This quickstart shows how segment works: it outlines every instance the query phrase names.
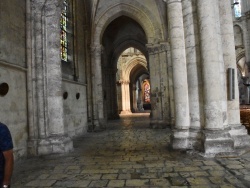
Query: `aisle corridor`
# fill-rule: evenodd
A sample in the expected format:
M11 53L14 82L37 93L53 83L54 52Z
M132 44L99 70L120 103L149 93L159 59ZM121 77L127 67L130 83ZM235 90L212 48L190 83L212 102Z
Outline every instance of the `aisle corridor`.
M65 155L53 155L37 158L33 158L17 162L15 168L12 184L12 188L31 188L54 187L58 188L69 187L95 187L139 187L144 188L187 187L207 188L216 187L226 188L235 187L250 187L250 152L240 157L235 157L210 159L206 159L196 154L188 154L183 152L173 151L169 148L170 134L170 129L149 129L149 114L145 113L140 115L122 116L120 120L109 121L107 130L99 132L89 133L82 137L74 140L74 151Z

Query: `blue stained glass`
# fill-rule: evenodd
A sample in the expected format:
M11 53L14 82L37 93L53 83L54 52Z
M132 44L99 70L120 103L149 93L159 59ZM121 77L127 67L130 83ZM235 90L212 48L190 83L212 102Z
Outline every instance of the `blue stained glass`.
M68 4L67 0L64 0L63 9L61 16L60 24L61 26L61 40L60 38L61 44L61 60L65 61L66 63L68 60L68 47L67 30L67 26L68 20L67 16L68 8Z
M234 4L234 7L235 17L241 17L241 0L234 0L234 3L238 3L239 4Z

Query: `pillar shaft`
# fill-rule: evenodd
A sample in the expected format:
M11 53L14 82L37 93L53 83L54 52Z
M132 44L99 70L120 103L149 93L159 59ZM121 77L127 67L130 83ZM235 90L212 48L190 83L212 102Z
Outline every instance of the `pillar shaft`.
M245 33L244 37L243 35L244 40L243 43L244 41L245 53L246 62L249 68L250 66L250 35L246 33L250 33L250 11L249 11L245 13L246 17L246 21L245 25L246 27L246 31L242 33Z
M103 93L102 76L101 57L102 50L102 46L100 45L96 45L91 47L92 53L92 71L93 78L92 76L93 88L93 114L94 122L96 129L104 128L105 126L104 114L103 97Z
M130 114L131 112L130 100L130 96L129 81L122 80L120 81L121 85L121 89L122 101L122 109L121 114Z
M236 124L240 124L239 102L238 82L237 79L237 70L236 59L234 41L234 36L233 23L231 13L231 5L230 1L219 1L220 13L220 20L222 38L223 52L223 56L225 64L225 71L226 73L228 68L233 68L235 71L235 77L234 81L235 87L234 93L235 91L235 99L231 101L228 100L227 105L228 103L228 123L231 125Z
M189 145L189 149L197 149L199 150L203 148L202 143L201 137L202 133L201 131L204 126L202 104L203 104L202 91L201 67L200 60L201 60L200 55L198 32L197 17L196 4L189 0L182 0L184 25L185 35L186 56L187 66L188 88L189 103L190 117L190 126Z
M183 25L182 7L181 0L169 0L167 5L168 7L169 31L170 37L171 57L173 69L173 79L175 103L175 129L188 129L190 125L189 110L188 92L187 75L185 48L184 30Z
M163 117L164 124L169 125L171 125L171 115L170 96L170 92L168 78L169 80L168 67L168 60L167 51L169 47L169 43L165 42L161 42L163 43L160 43L160 52L159 56L160 58L160 62L161 76L160 84L161 84L162 103Z
M223 100L225 89L223 84L222 75L224 79L224 67L220 52L221 52L221 45L218 33L220 33L220 29L218 26L218 21L219 17L218 12L218 2L214 0L210 1L198 0L197 3L198 15L199 13L198 19L199 18L198 22L200 30L200 36L201 46L202 60L203 86L204 102L205 128L209 130L216 130L225 128L223 125L227 118L227 113L223 105Z
M171 142L173 149L187 149L189 142L189 132L190 122L189 107L188 94L187 71L186 63L185 46L184 31L183 22L182 7L181 0L168 0L167 5L167 9L169 22L170 45L171 51L171 56L173 75L174 98L175 112L175 126L172 135Z
M197 17L196 6L189 0L184 0L182 3L183 7L184 25L185 32L186 54L187 67L188 83L190 115L190 124L191 122L190 127L193 129L199 129L203 126L202 115L201 105L203 101L202 100L202 87L201 70L200 59L199 43L198 32Z
M162 114L162 93L160 81L161 79L160 61L159 56L160 45L158 44L147 44L147 46L149 53L149 62L150 82L150 92L151 114L151 126L154 127L155 127L162 123L163 119Z
M201 46L201 50L202 62L201 60L203 77L202 76L203 84L204 114L205 122L205 129L203 132L204 154L207 156L213 156L219 153L228 152L232 152L234 148L234 143L229 133L225 128L227 125L227 109L226 96L225 75L222 45L221 30L220 25L219 4L217 0L203 1L205 0L197 0L198 20L200 35Z
M240 118L239 101L238 82L236 74L237 76L237 70L235 50L234 36L233 23L231 13L231 9L230 5L231 5L229 1L225 1L221 0L219 1L220 13L220 21L222 37L223 51L223 55L225 63L225 71L226 73L228 68L233 68L235 71L235 77L234 82L235 88L234 93L235 91L235 99L227 101L228 107L228 122L230 127L230 131L229 132L233 138L234 142L234 148L237 149L241 149L245 147L249 147L250 139L246 130L245 126L241 125Z

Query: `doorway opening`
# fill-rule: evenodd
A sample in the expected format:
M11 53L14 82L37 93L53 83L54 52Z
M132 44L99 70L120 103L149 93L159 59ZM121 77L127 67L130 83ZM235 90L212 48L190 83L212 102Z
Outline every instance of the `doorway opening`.
M133 47L129 47L121 53L120 57L118 58L116 79L117 85L117 101L119 114L128 114L146 112L150 112L151 107L150 100L150 81L147 63L147 61L145 57L141 51Z

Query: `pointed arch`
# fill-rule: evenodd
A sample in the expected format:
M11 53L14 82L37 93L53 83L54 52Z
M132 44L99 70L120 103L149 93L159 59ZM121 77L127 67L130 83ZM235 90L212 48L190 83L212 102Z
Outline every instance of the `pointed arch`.
M140 8L136 8L139 7L134 4L139 2L137 2L129 4L125 3L119 3L114 5L101 14L96 18L95 25L94 36L93 34L92 42L95 44L100 44L104 32L108 25L115 19L123 15L129 17L134 20L141 25L145 32L147 37L148 43L152 43L157 42L163 40L163 36L162 27L157 22L153 21L156 20L150 11L148 10L140 4L139 5Z

